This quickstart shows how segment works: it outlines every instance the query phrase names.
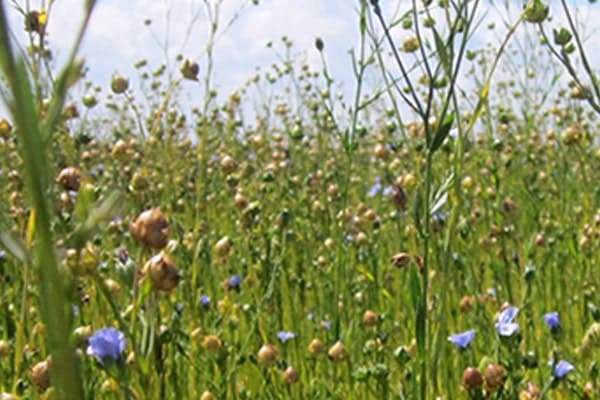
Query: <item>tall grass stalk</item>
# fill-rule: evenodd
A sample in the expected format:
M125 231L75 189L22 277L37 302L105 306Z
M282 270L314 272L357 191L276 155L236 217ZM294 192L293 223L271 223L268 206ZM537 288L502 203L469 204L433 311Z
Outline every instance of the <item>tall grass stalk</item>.
M52 134L58 120L57 115L62 109L68 88L80 73L75 57L90 18L95 2L88 0L85 5L85 17L69 58L61 76L52 89L52 99L46 119L42 120L37 106L42 100L39 82L31 82L24 59L18 57L13 50L13 44L10 39L7 17L3 3L0 3L0 35L2 43L0 50L0 63L10 89L7 104L14 119L21 142L20 152L24 161L25 181L31 204L31 220L35 221L34 262L35 270L40 286L40 295L39 304L48 334L47 345L52 358L51 374L59 397L69 400L83 399L82 383L74 350L65 331L70 333L71 321L68 289L70 284L59 270L54 247L54 239L51 227L51 206L48 200L48 192L51 186L50 163L48 159L46 141Z

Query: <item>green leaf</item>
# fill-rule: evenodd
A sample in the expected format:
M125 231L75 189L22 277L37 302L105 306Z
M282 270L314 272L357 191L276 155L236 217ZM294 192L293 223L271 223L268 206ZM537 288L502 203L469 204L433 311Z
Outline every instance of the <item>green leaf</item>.
M436 29L433 27L433 32L437 54L444 69L446 76L451 76L451 61L448 53L447 48L443 40Z
M454 118L454 114L450 114L445 118L443 122L438 128L434 138L430 145L430 150L432 154L441 146L448 135L452 126Z
M19 261L24 263L28 263L31 259L31 257L24 243L7 232L0 232L0 243L5 250Z

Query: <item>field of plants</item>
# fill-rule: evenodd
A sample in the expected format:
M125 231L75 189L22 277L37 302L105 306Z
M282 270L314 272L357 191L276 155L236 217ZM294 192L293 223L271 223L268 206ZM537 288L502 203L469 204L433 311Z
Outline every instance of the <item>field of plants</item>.
M385 15L378 0L354 1L359 42L348 59L355 78L351 97L341 96L327 66L327 43L316 36L312 51L321 53L321 65L308 65L295 56L294 37L272 41L281 61L249 78L247 84L225 97L214 89L212 75L219 10L225 0L203 0L212 28L202 61L179 55L175 71L134 59L138 76L114 75L108 88L89 81L78 53L97 1L85 0L81 32L63 63L55 67L46 30L54 2L0 1L0 94L7 111L0 118L0 377L0 400L27 399L520 399L600 399L600 148L597 134L600 109L600 82L586 46L588 41L572 2L531 0L518 5L514 18L485 26L480 19L485 10L516 5L482 0L400 1L397 15ZM501 38L499 47L473 40L478 31L495 30ZM186 101L183 86L195 81L204 98L194 105ZM24 25L8 27L8 13L20 12Z

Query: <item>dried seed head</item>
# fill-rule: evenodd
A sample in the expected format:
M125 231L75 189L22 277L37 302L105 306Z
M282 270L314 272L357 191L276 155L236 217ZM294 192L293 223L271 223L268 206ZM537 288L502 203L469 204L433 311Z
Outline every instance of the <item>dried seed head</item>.
M260 364L265 365L274 365L278 358L278 351L276 347L268 344L264 344L258 351L257 358Z
M163 213L158 209L151 209L141 213L138 217L135 222L130 223L130 231L134 238L150 248L160 249L166 246L168 239L169 224L167 219Z
M339 341L338 341L329 349L328 354L328 358L333 361L340 362L344 361L348 358L348 354L345 346L343 342Z
M480 372L477 368L469 367L464 370L462 383L464 388L468 390L478 389L482 386L483 382L483 378Z
M199 65L195 62L188 59L186 59L180 69L181 72L184 78L190 80L197 81L198 79L199 69Z
M64 107L63 112L63 116L67 119L74 119L79 117L80 115L77 107L76 104L72 103L66 103Z
M82 175L79 169L75 167L67 167L62 170L59 174L56 179L57 183L65 190L72 191L77 191L80 187Z
M144 267L143 271L149 278L154 288L161 291L168 292L176 288L180 280L180 276L175 265L169 256L165 252L161 252L149 259Z

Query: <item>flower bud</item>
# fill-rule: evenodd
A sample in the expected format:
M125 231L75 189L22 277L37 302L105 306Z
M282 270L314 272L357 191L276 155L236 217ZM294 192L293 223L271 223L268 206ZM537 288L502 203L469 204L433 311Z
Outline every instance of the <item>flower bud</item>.
M138 217L135 222L130 223L130 230L134 238L149 247L156 249L160 249L166 246L168 238L168 230L169 224L167 219L159 209L151 209L141 213Z
M315 39L315 45L316 49L320 52L323 51L324 47L324 43L322 39L322 38L319 37Z

